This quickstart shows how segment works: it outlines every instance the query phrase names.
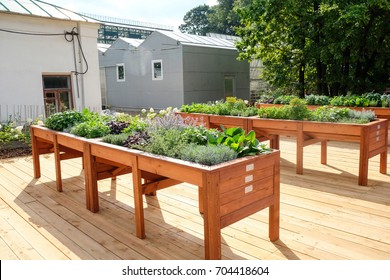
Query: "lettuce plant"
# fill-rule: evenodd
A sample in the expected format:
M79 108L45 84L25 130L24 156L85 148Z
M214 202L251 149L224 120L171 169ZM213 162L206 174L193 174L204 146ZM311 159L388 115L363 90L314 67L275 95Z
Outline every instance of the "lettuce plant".
M225 145L237 152L238 157L250 156L251 155L255 155L271 150L266 148L265 144L261 144L256 138L255 131L250 131L247 135L242 128L236 127L226 129L222 126L223 133L218 137L209 133L208 138L208 145Z

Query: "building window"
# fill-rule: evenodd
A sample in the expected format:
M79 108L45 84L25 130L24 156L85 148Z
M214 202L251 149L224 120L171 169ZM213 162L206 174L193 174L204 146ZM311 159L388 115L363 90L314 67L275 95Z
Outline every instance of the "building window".
M116 70L117 78L117 82L121 82L125 81L125 67L123 63L121 64L116 64Z
M44 103L45 109L45 116L47 117L55 113L74 109L73 108L73 99L71 87L71 77L68 75L61 76L55 75L42 76L43 84Z
M155 80L162 80L163 78L163 73L162 60L153 60L152 63L152 79Z

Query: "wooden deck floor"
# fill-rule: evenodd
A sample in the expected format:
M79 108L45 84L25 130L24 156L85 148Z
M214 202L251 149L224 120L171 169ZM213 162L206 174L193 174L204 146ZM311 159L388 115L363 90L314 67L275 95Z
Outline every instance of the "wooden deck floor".
M157 197L145 197L146 239L142 240L135 237L131 175L122 176L115 180L99 181L100 209L99 213L92 213L85 209L85 196L80 158L62 162L64 193L57 193L55 186L54 160L52 156L46 156L41 159L42 177L38 180L33 179L32 157L23 157L0 161L0 259L174 259L203 259L203 221L197 207L197 187L184 183L158 192ZM224 229L222 233L222 259L390 259L390 176L379 173L379 156L370 160L369 177L369 187L357 186L358 158L358 146L350 143L330 142L328 148L328 166L320 165L320 145L313 145L305 148L304 159L304 175L296 175L295 170L295 142L287 138L281 138L281 224L280 240L274 243L268 241L268 210L261 211ZM389 164L386 172L390 173Z

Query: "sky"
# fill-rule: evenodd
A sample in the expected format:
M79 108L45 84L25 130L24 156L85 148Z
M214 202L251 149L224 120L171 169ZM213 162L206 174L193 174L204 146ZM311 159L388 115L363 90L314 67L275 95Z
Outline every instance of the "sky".
M121 18L151 23L173 26L176 31L179 25L183 23L183 18L186 13L192 9L200 5L206 4L210 6L217 4L217 0L92 0L41 0L76 12L81 12L112 17Z

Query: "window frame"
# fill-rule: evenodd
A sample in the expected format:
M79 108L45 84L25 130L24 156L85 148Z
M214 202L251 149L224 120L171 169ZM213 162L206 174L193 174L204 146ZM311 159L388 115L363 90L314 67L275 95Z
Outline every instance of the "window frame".
M74 108L74 104L72 86L72 82L71 75L65 74L43 74L42 77L43 99L44 105L44 109L45 117L47 118L50 114L59 112L62 112L61 107L61 94L65 92L68 94L69 104L69 108L66 109L69 110L73 110ZM45 87L45 78L48 77L66 77L68 86L65 88L62 87L56 88ZM48 105L50 104L54 104L54 111L51 113L48 110ZM55 94L52 96L47 96L50 94Z
M152 80L157 81L163 80L163 64L162 59L155 59L157 60L152 60L151 64L152 68ZM160 63L160 75L158 76L155 75L155 63Z
M125 79L126 75L125 64L123 63L120 63L116 64L116 78L117 82L125 82L126 78ZM122 79L120 78L119 67L123 67L123 77Z

